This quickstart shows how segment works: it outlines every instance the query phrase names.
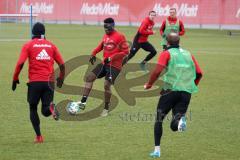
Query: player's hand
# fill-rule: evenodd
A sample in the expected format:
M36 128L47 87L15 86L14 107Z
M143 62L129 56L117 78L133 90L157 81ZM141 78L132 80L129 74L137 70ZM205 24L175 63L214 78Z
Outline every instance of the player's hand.
M104 60L104 64L107 64L111 62L111 58L109 57L105 59Z
M89 60L89 61L93 66L96 61L96 57L95 56L91 56Z
M146 90L151 88L153 86L149 84L147 82L144 86L145 91Z
M164 34L163 33L162 38L166 38L166 35Z
M59 77L56 79L57 83L57 87L60 88L62 87L64 81L65 80Z
M125 56L122 61L122 66L126 64L128 60L128 56Z
M15 91L17 87L17 84L20 84L19 80L14 80L12 83L12 90Z

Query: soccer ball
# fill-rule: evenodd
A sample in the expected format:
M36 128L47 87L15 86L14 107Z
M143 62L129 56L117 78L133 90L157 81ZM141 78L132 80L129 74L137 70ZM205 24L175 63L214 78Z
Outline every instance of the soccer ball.
M75 102L71 102L67 104L66 110L69 114L74 115L75 115L80 112L80 108L78 104Z

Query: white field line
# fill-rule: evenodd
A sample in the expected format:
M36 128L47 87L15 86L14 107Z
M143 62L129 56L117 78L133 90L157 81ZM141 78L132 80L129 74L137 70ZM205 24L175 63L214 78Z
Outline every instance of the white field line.
M22 41L20 42L24 41L28 41L30 39L0 39L0 42L19 42Z

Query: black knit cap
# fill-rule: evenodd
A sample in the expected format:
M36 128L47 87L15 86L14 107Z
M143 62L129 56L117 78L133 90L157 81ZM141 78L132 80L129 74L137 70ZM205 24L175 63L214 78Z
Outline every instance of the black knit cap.
M110 18L106 18L104 21L104 23L110 24L114 24L115 23L113 18L109 17Z
M36 23L35 23L32 29L32 32L33 36L38 36L45 35L45 27L42 23L38 22Z

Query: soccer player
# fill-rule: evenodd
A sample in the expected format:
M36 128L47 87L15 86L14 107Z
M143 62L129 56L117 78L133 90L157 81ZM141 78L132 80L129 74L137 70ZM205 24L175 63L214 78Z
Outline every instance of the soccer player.
M41 113L46 117L52 115L55 120L58 120L59 115L53 103L54 91L53 92L54 80L50 77L52 77L54 70L54 61L56 61L60 68L60 74L57 80L57 86L61 87L63 83L65 71L64 62L61 55L56 46L45 38L45 26L41 23L37 22L32 29L32 40L23 45L20 56L16 65L15 71L13 76L12 89L14 92L19 82L19 75L27 58L29 62L28 70L28 74L29 82L27 83L28 89L27 98L30 108L30 119L33 127L36 134L35 143L43 143L43 137L40 130L40 122L37 110L38 103L41 99L42 104Z
M167 48L167 43L166 36L171 32L175 32L179 34L180 36L184 35L185 31L183 22L177 18L176 13L177 15L176 8L170 8L170 12L169 10L170 16L165 20L164 20L160 28L160 35L162 36L162 40L161 45L163 46L163 50L166 50Z
M155 56L157 52L156 51L152 44L148 42L148 37L149 35L153 35L155 32L153 31L154 23L154 19L156 16L156 12L154 11L150 11L148 17L145 18L142 22L140 27L139 28L137 33L134 38L132 46L130 50L130 54L128 55L127 60L128 61L137 53L140 48L148 52L150 52L140 64L140 68L145 71L146 71L146 66L145 64Z
M148 82L144 86L145 89L150 89L155 81L157 80L160 74L163 74L163 87L157 108L157 117L155 123L154 129L155 147L154 151L149 155L152 157L160 157L160 142L162 135L163 130L162 127L163 120L170 110L172 110L173 115L170 128L174 131L186 131L186 114L191 97L191 94L198 91L197 86L199 83L202 76L202 72L194 56L190 54L190 52L179 47L179 41L180 39L178 34L173 32L167 35L168 46L167 50L163 51L160 55L157 65L155 69L152 73ZM166 70L164 73L164 69Z
M102 110L101 116L106 116L108 115L111 96L111 85L113 85L115 80L119 74L121 70L122 66L122 62L124 58L129 52L128 46L124 35L114 29L115 23L113 18L106 18L104 21L104 27L105 33L99 45L92 52L92 54L89 61L93 66L96 60L96 55L103 50L103 59L102 63L98 64L87 76L82 98L81 101L77 102L81 109L85 109L86 102L92 88L94 82L97 78L101 78L105 77L104 90L105 90L104 95L105 106L103 112Z

